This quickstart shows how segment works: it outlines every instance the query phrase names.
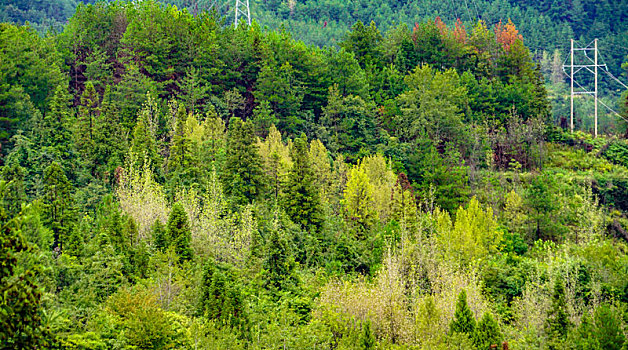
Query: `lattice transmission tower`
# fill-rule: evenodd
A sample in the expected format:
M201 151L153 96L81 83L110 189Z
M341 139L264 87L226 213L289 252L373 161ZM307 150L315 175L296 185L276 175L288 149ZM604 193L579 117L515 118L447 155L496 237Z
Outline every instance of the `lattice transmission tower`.
M237 28L240 18L243 17L246 21L246 22L250 27L251 23L251 17L250 13L249 0L236 0L235 11L235 27Z

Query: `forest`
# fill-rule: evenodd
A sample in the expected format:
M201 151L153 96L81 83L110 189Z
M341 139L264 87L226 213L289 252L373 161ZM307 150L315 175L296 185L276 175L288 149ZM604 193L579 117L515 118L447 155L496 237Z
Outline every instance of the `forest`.
M608 95L622 116L604 119L600 136L592 137L587 113L580 113L573 134L563 107L567 87L556 55L538 57L527 21L545 18L587 38L580 20L550 17L568 13L556 8L560 2L518 1L526 9L521 18L500 14L495 22L434 16L400 17L370 8L368 4L391 11L392 1L363 1L361 10L339 1L251 1L275 16L275 24L263 17L236 27L220 11L205 11L200 0L167 4L156 0L79 3L74 1L8 1L0 14L0 114L0 349L628 349L628 122L628 90ZM618 41L626 29L626 8L613 1L573 2ZM343 20L327 25L340 33L320 43L278 23L291 19L314 24L325 20L316 3ZM383 21L361 21L368 12L382 15ZM628 55L618 58L628 74ZM399 13L413 13L404 4Z

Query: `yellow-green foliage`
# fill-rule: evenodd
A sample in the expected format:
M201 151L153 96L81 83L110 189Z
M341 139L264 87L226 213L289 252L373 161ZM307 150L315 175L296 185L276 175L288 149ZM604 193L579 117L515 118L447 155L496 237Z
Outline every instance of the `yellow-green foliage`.
M525 227L528 217L525 212L524 203L523 199L515 190L511 190L505 197L504 204L504 209L502 213L503 221L510 231L520 233L524 233Z
M601 157L596 157L595 154L588 153L580 149L574 149L559 145L553 144L548 144L548 162L545 167L552 168L559 168L567 170L586 172L603 172L601 173L612 171L615 166L607 160Z
M360 164L352 167L349 174L347 185L344 191L344 198L343 202L345 209L350 221L354 222L363 227L367 227L373 224L375 217L377 213L374 208L374 189L367 174L363 161Z
M281 134L274 125L272 125L268 135L264 141L258 140L259 153L262 161L264 171L269 181L274 196L278 196L280 193L281 185L285 180L289 171L292 166L292 161L290 156L291 140L286 144L283 143Z
M381 154L374 155L365 157L362 161L362 165L364 168L370 183L373 187L373 202L374 208L377 213L380 220L385 221L389 220L391 210L390 201L391 196L396 179L396 174L392 171L391 166Z
M127 164L127 167L121 176L118 188L116 190L116 195L120 203L121 208L124 212L132 217L137 224L140 238L144 239L150 237L150 228L154 223L156 219L165 223L170 210L161 185L155 181L149 158L147 158L140 167L132 155Z
M493 215L492 209L488 208L484 211L477 200L473 197L467 208L460 207L456 213L455 222L452 221L448 213L444 211L438 211L437 216L437 239L440 251L443 258L452 259L457 263L463 266L485 258L491 254L497 253L500 249L502 238L502 233L497 229L498 225Z
M311 141L308 154L311 166L315 175L314 180L315 187L319 189L321 201L324 204L329 201L330 184L332 175L331 172L331 165L329 155L327 150L321 141L317 139Z

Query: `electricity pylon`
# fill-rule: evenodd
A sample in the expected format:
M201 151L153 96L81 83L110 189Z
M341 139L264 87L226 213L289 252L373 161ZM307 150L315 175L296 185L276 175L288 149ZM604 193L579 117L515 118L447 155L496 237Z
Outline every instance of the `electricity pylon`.
M571 109L570 118L570 126L572 133L574 129L574 96L586 94L593 95L595 100L594 125L594 134L596 138L598 134L598 67L602 67L606 68L606 65L602 65L598 64L598 58L599 54L598 47L598 39L596 39L584 48L578 47L579 48L574 47L574 39L571 40L570 61L570 65L563 65L563 70L569 67L570 71L569 77L571 82L571 98L570 105ZM594 75L594 91L589 91L576 81L575 76L577 73L584 69ZM576 51L583 51L585 56L588 60L587 64L575 64L574 56ZM589 51L594 51L594 59L590 58L587 53ZM580 89L576 91L574 84L577 84Z
M250 27L251 23L251 20L249 4L249 0L236 0L235 11L235 25L236 29L239 23L240 17L241 16L245 17L246 22Z

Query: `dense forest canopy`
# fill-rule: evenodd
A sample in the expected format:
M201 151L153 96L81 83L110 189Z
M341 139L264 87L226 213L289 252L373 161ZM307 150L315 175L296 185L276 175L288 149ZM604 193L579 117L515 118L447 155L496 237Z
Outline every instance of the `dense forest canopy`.
M1 21L30 22L34 25L0 24L0 349L261 349L265 348L396 349L625 349L628 312L628 151L626 125L620 117L602 120L600 138L590 136L589 103L579 98L576 133L568 132L567 115L560 107L567 89L557 54L536 55L536 46L553 48L541 20L561 29L552 35L602 36L624 41L626 5L620 2L502 2L468 1L469 20L461 3L427 2L419 9L416 2L254 1L256 22L235 28L221 12L202 11L208 2L180 1L172 5L154 0L86 3L41 1L9 1L1 10ZM607 95L628 118L628 92Z

